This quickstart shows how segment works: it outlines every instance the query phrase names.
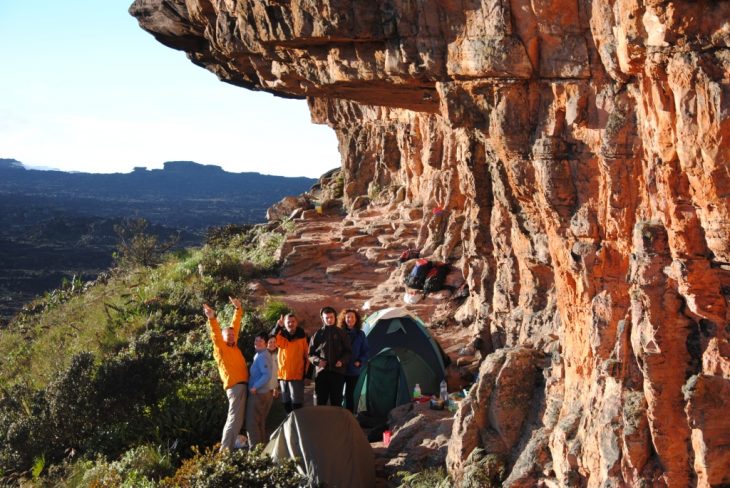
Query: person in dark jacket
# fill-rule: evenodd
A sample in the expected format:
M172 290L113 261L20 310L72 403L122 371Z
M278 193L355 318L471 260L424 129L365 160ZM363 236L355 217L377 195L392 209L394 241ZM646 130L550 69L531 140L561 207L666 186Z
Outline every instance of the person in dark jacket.
M323 405L342 406L343 389L345 377L346 366L351 356L351 347L349 338L344 330L336 326L336 311L330 307L323 307L320 312L323 325L312 337L309 350L309 360L315 367L315 405Z
M338 315L338 327L346 331L350 340L352 352L351 358L346 367L345 376L345 408L355 413L354 392L360 373L368 359L369 348L366 335L362 330L362 321L360 316L356 310L352 309L345 309Z

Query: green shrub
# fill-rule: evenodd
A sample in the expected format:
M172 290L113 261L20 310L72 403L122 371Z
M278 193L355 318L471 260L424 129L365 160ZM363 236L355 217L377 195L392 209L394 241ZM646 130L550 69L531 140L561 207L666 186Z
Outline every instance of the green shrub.
M219 279L226 279L233 282L249 278L257 274L254 264L243 259L243 257L240 253L228 249L212 248L206 248L199 263L204 274Z
M483 449L477 448L470 454L466 460L462 483L463 488L494 488L501 487L503 482L507 475L507 462L504 456L492 453L487 454Z
M207 229L204 241L206 245L221 247L229 247L233 241L240 241L242 237L251 236L253 227L255 226L246 224L242 225L230 224L225 226L215 227L211 227Z
M0 423L2 427L0 443L0 461L2 470L10 472L19 472L32 468L37 459L42 458L51 464L63 458L65 448L80 448L94 430L98 420L95 405L93 356L89 353L75 356L69 368L59 374L46 390L32 392L15 389L13 401L6 397L0 406ZM13 406L22 408L13 411Z
M34 460L33 465L31 469L31 475L34 480L38 480L41 474L46 466L45 456L42 455Z
M218 442L227 403L212 355L212 347L202 310L203 302L217 307L224 323L229 295L246 300L247 277L276 269L276 252L284 236L259 225L250 229L229 229L201 249L176 251L154 268L136 266L117 270L100 283L82 287L76 279L38 301L39 307L20 315L0 336L0 374L0 476L33 475L51 480L63 470L70 486L146 486L162 475L125 465L149 455L134 446L175 443L180 453L189 453L192 445L211 445ZM254 355L253 338L258 332L268 332L281 314L290 311L281 301L269 301L259 309L246 308L238 343L249 362ZM252 469L264 461L238 460ZM126 453L118 462L106 462ZM66 456L74 452L76 461Z
M94 462L84 466L86 469L76 475L78 487L91 488L109 488L121 486L124 480L122 475L116 467L99 455Z
M148 412L148 417L145 423L148 438L161 443L175 443L181 452L186 452L192 445L211 445L220 440L220 430L225 422L228 403L221 383L216 371L215 378L205 377L178 384L176 389L163 398L155 407Z
M124 465L122 461L113 462L109 462L100 456L95 462L86 464L80 466L78 472L71 474L64 484L70 486L81 488L154 488L158 485L150 477L135 469Z
M273 326L279 319L283 315L290 313L291 309L282 301L271 299L267 299L261 308L259 313L263 320Z
M72 449L81 454L115 456L149 435L144 423L145 405L154 404L158 396L164 393L166 382L162 380L162 357L125 351L97 365L92 354L84 353L74 356L69 367L59 373L44 389L34 392L15 388L12 401L6 396L0 404L0 467L9 471L23 471L30 468L36 459L43 457L50 463L58 462Z
M35 428L41 430L47 430L51 436L47 445L52 459L61 459L66 448L80 449L95 431L100 422L98 398L96 388L94 358L91 353L82 353L73 357L70 366L59 374L45 389L46 410L40 418L36 417L35 420L39 420ZM40 450L45 446L34 446Z
M49 473L45 481L47 485L57 487L67 487L80 488L88 485L88 483L84 483L84 478L87 473L95 467L95 461L82 457L77 459L68 458L62 463L53 466L49 469ZM106 462L101 456L98 462Z
M114 255L115 260L121 268L133 268L139 266L155 266L162 262L162 255L171 249L179 242L180 234L170 236L167 241L161 242L158 236L147 232L150 223L144 218L137 219L126 219L113 227L118 238L117 251Z
M42 435L46 432L39 432L34 428L33 417L42 415L45 409L45 399L41 393L32 391L26 386L17 385L7 390L3 391L0 397L0 470L5 474L15 473L29 469L36 457L43 455L41 450L33 447L43 443Z
M412 473L405 471L400 471L396 473L396 477L400 480L399 488L449 488L454 485L444 467L432 467Z
M138 478L145 478L158 480L166 476L173 474L175 470L174 462L175 456L172 451L159 446L147 445L141 445L129 450L123 454L120 460L114 463L125 476L128 480L131 476Z
M263 232L259 234L256 245L248 248L244 252L244 257L255 265L260 273L264 274L276 271L280 262L277 257L277 252L284 241L284 235L276 232Z
M181 466L173 476L162 480L160 484L163 487L198 488L241 487L297 487L305 484L305 480L296 470L294 463L290 461L280 464L275 464L269 457L262 454L262 448L260 447L251 452L243 449L219 452L210 448L202 452L196 452L194 456L184 461Z

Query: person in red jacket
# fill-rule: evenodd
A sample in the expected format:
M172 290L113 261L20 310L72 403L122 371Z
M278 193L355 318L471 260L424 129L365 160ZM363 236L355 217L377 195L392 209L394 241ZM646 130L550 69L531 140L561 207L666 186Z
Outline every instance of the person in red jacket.
M228 411L225 425L223 429L221 444L221 450L234 448L236 439L242 428L246 409L247 387L249 376L248 369L242 353L237 344L241 324L242 312L240 300L228 297L235 309L234 317L229 327L221 329L217 319L215 310L205 303L203 307L204 313L208 320L213 347L213 355L218 367L220 376L228 398Z

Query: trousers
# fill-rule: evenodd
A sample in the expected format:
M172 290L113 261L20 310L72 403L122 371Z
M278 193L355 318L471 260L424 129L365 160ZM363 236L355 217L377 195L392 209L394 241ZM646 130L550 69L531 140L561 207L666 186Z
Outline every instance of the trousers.
M246 407L247 389L247 383L239 383L226 390L226 394L228 399L228 411L226 421L223 430L221 444L221 450L227 449L232 450L234 449L236 438L240 432L244 421Z

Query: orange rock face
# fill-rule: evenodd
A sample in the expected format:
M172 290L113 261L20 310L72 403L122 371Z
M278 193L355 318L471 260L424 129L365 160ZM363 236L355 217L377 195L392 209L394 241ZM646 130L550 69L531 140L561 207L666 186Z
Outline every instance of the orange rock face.
M363 195L392 195L403 218L424 215L415 244L435 259L452 259L466 276L472 295L455 316L471 329L484 356L483 374L456 416L447 464L455 479L463 479L469 454L478 447L499 456L506 470L506 486L710 486L730 483L728 448L730 422L723 408L730 399L730 329L727 302L730 285L730 1L508 0L136 0L129 11L163 44L186 51L193 62L212 71L227 82L288 97L307 97L314 122L331 125L339 137L347 206ZM531 408L503 408L529 401ZM515 376L527 375L522 390Z

